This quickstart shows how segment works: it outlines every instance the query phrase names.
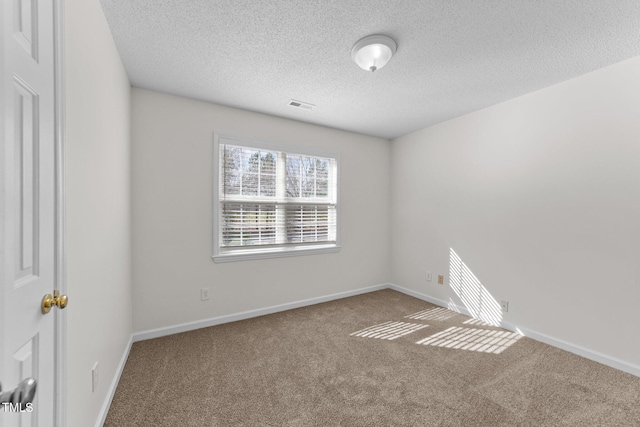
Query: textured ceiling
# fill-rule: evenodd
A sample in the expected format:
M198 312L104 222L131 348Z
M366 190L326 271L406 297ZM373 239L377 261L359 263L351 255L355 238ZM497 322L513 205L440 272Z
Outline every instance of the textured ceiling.
M640 0L369 0L365 1L305 0L234 1L218 0L100 0L129 78L134 86L390 139L577 76L640 54ZM349 57L353 44L363 36L377 33L389 35L398 43L398 51L385 68L372 73L361 70ZM312 112L287 106L291 98L316 105Z

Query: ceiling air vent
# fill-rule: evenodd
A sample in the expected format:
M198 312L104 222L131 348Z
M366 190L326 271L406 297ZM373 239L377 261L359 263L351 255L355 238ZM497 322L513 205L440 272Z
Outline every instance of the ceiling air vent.
M315 105L308 103L300 101L294 100L293 99L289 101L288 105L293 107L302 109L307 110L312 110L315 106Z

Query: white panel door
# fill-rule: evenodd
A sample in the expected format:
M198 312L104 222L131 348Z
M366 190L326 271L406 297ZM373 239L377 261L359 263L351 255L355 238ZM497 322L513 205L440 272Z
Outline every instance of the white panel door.
M47 314L41 312L41 302L44 295L53 293L56 285L56 200L55 97L54 0L0 0L1 45L2 53L0 99L1 140L0 161L0 217L2 224L0 235L0 381L4 391L15 388L24 378L33 377L37 382L37 392L32 405L17 407L4 404L0 406L0 425L4 427L25 426L49 427L55 425L54 323L57 307Z

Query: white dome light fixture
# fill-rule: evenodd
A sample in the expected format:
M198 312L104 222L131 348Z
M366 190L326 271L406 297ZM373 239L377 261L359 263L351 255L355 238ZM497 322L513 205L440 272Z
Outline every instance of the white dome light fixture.
M394 40L389 37L382 35L371 35L361 39L353 46L351 54L352 58L363 70L375 72L386 64L396 52L397 46Z

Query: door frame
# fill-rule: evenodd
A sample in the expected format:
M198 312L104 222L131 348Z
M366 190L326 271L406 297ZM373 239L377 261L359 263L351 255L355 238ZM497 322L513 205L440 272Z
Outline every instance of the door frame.
M55 288L63 295L67 295L66 276L66 240L65 205L65 150L65 106L64 31L64 0L52 0L53 6L54 28L54 91L55 95L54 116L55 136L54 134L55 152L55 227ZM67 425L67 321L66 310L54 310L54 386L54 426L63 427Z

